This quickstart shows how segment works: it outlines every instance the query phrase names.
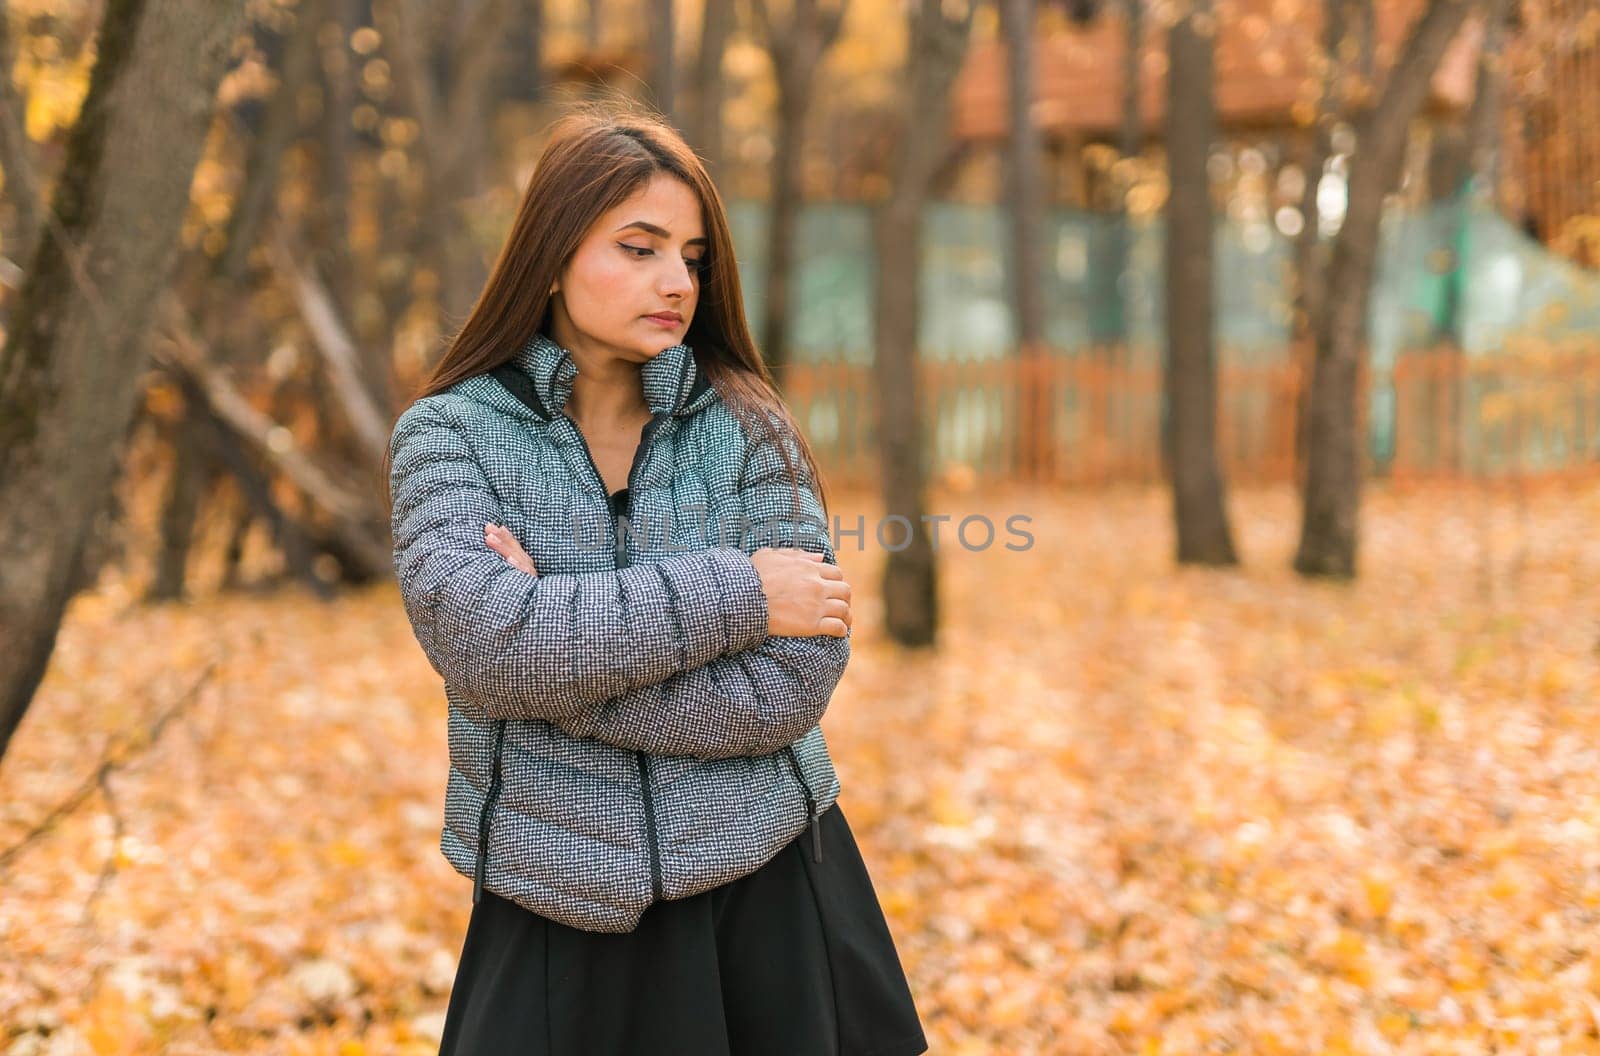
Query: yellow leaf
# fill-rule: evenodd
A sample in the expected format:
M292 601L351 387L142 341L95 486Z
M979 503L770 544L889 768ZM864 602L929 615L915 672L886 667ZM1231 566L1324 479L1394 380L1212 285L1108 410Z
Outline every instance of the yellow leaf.
M329 845L327 849L327 857L334 863L339 865L352 866L364 864L368 859L367 853L362 847L347 840L340 839Z
M1410 1015L1396 1011L1390 1011L1379 1017L1377 1026L1390 1041L1398 1041L1410 1030L1412 1022Z
M1369 907L1375 916L1382 917L1387 915L1392 904L1393 894L1392 884L1384 877L1369 871L1362 878L1363 887Z

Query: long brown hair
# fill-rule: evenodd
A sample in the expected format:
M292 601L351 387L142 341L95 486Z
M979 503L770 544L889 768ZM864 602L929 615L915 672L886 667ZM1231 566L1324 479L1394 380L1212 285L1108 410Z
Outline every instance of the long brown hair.
M683 341L695 351L696 364L757 443L772 432L771 413L788 427L826 511L826 493L813 452L779 393L772 375L757 349L746 320L734 246L724 204L699 157L667 122L641 105L610 99L576 104L554 124L525 191L511 229L486 284L464 324L413 395L412 400L442 392L455 383L505 364L535 331L549 333L549 291L595 221L642 188L658 173L666 173L684 182L698 197L709 244L697 307ZM799 476L786 444L777 446L796 490Z

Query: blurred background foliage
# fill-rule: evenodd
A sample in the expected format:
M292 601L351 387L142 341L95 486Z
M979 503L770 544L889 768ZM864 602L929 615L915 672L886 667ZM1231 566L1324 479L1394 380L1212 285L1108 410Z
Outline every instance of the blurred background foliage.
M451 871L433 853L444 748L437 690L394 598L381 454L389 427L475 301L552 119L575 100L618 94L659 107L705 158L730 209L751 326L852 520L855 513L1034 511L1041 525L1034 553L843 552L859 588L858 653L827 720L858 826L938 1052L1594 1052L1597 855L1594 479L1600 463L1600 0L263 0L187 7L177 0L0 0L0 528L0 756L0 1048L10 1056L89 1052L433 1052L466 913ZM171 46L174 14L215 19L226 55L194 83L215 106L193 139L115 79L114 59L186 76L208 64ZM1370 576L1334 594L1235 554L1224 499L1234 483L1243 550L1278 562L1304 573L1353 576L1361 478L1369 476ZM149 203L151 216L96 228L82 190ZM109 167L98 147L134 127L151 138ZM173 236L171 276L137 251ZM175 209L158 209L154 177L179 187Z

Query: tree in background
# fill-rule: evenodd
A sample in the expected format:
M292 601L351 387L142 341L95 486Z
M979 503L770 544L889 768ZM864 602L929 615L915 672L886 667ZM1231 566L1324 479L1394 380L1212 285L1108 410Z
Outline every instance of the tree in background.
M722 112L725 93L723 65L728 39L734 27L734 9L732 0L704 0L700 36L693 83L694 103L692 123L686 130L689 141L701 156L713 178L719 179L724 162L724 129Z
M1505 32L1514 8L1513 0L1486 0L1483 37L1476 73L1474 99L1463 128L1448 129L1440 137L1451 145L1447 157L1436 156L1430 164L1435 199L1447 203L1453 214L1453 240L1450 269L1445 286L1445 302L1434 337L1461 355L1467 239L1473 204L1494 205L1497 199L1498 157L1505 71Z
M1033 118L1035 11L1034 0L998 0L1001 30L1005 41L1008 93L1008 131L1004 160L1011 238L1008 270L1017 354L1023 364L1040 364L1045 356L1045 310L1041 244L1047 220L1042 186L1042 154L1040 134ZM1022 449L1030 453L1044 451L1049 417L1043 402L1043 387L1035 381L1021 401L1018 426Z
M1356 574L1362 443L1358 428L1358 368L1367 351L1368 315L1385 196L1399 184L1411 122L1421 107L1440 59L1474 4L1471 0L1431 0L1410 31L1375 104L1355 118L1356 147L1350 162L1348 202L1343 222L1333 241L1315 333L1314 358L1308 398L1308 458L1300 539L1292 567L1304 575L1350 578Z
M503 48L483 46L483 42L501 40L510 25L513 0L488 0L459 9L455 4L429 4L419 0L373 0L373 17L382 37L399 92L416 124L420 149L415 156L424 180L423 213L418 235L435 257L432 270L440 277L440 305L447 332L464 321L488 277L488 261L473 237L475 210L488 184L488 163L492 156L493 110Z
M1106 306L1096 316L1104 320L1094 334L1097 340L1121 343L1129 340L1129 284L1126 279L1131 257L1132 230L1127 193L1133 181L1133 165L1143 152L1143 116L1141 104L1141 60L1144 42L1145 0L1123 0L1124 30L1124 59L1122 71L1121 116L1118 133L1118 161L1112 168L1114 198L1112 205L1114 214L1104 276L1099 285L1106 293Z
M217 90L243 11L243 3L184 4L175 0L108 0L102 19L93 73L25 278L0 361L0 550L0 635L7 644L8 663L0 666L0 757L6 749L45 671L67 603L78 589L81 560L117 471L123 438L141 397L139 382L147 361L146 333L176 254L194 172L212 117Z
M1167 445L1163 458L1170 469L1178 562L1214 565L1238 564L1225 509L1224 486L1218 464L1216 433L1217 384L1214 305L1213 212L1207 164L1215 133L1214 49L1218 23L1209 0L1190 0L1170 29L1166 144L1170 187L1166 207L1165 293L1167 357L1164 379L1169 428L1162 433Z
M673 0L651 0L648 4L648 31L647 38L650 50L649 78L650 90L656 109L675 124L682 124L677 112L677 80Z
M909 522L909 538L896 550L900 522L885 522L890 549L885 562L882 589L887 633L903 645L931 645L938 629L937 580L934 555L923 517L925 472L920 390L917 376L923 207L945 148L950 89L966 51L973 13L972 4L919 0L910 15L906 84L896 142L887 153L893 160L889 199L878 208L874 233L877 259L875 301L875 372L879 413L877 427L885 511Z
M787 337L790 313L789 300L799 214L802 202L806 119L812 109L815 75L828 51L838 37L845 15L845 0L825 5L815 0L790 0L787 11L780 13L772 0L750 0L752 14L764 45L770 55L777 86L776 146L771 160L768 207L768 242L763 310L762 354L782 384L782 368L788 360Z

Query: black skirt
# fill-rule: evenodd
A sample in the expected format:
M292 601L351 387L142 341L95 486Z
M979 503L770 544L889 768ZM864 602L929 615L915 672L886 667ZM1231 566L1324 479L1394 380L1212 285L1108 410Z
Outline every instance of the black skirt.
M814 862L808 830L752 874L691 897L652 904L634 931L623 934L582 931L545 918L487 890L472 911L445 1019L440 1056L916 1056L928 1048L903 970L868 874L846 820L836 803L819 818L823 861Z

